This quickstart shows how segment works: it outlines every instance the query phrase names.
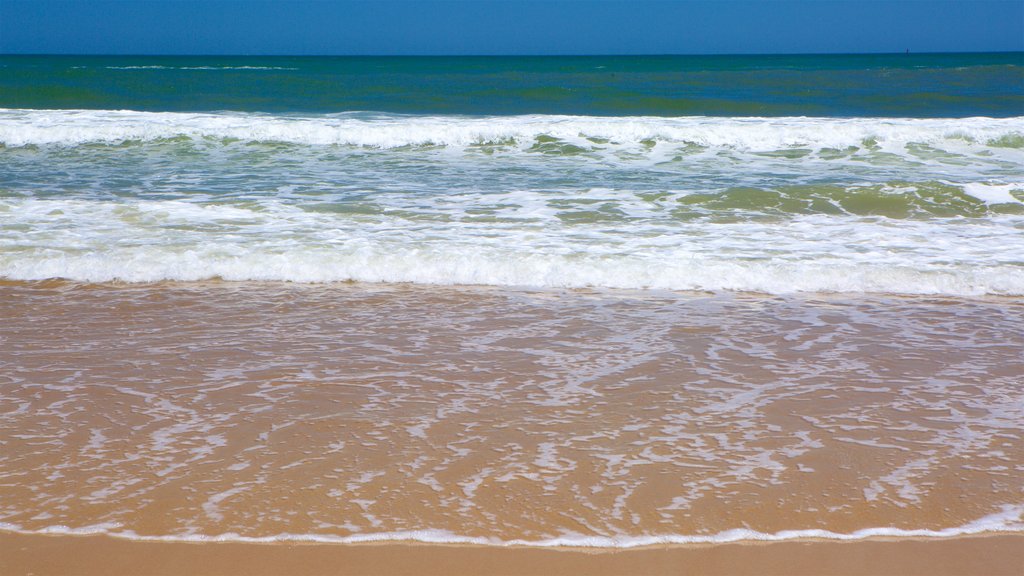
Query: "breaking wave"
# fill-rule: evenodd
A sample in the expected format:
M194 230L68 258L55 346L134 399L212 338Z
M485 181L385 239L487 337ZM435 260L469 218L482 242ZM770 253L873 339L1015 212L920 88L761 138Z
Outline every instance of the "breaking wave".
M788 117L774 118L733 118L699 117L660 118L644 117L535 116L472 117L464 116L408 116L387 114L349 113L308 116L241 113L184 113L95 110L37 110L1 109L0 114L0 143L10 147L37 145L73 146L94 143L109 144L179 138L240 140L247 142L277 142L305 145L345 145L387 149L423 146L461 147L487 145L518 147L539 145L555 140L588 149L612 146L654 146L660 144L763 151L790 149L828 150L867 149L900 150L910 143L951 148L1024 148L1024 117L999 119L987 118L947 119L825 118Z

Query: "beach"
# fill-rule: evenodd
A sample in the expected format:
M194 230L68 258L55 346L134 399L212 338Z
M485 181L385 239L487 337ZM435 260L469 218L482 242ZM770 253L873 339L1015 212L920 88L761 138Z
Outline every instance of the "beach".
M607 290L574 291L260 283L89 285L52 281L3 285L3 364L9 367L4 396L5 477L4 527L19 533L112 534L137 540L355 543L410 540L446 544L628 548L651 545L818 538L943 537L1018 529L1021 521L1019 463L1024 455L1020 434L1021 302L1005 298L778 296Z
M930 540L871 541L851 543L814 542L756 543L668 547L623 551L600 551L571 549L501 548L404 544L373 544L344 546L291 544L184 544L133 542L101 536L27 536L0 534L0 570L11 574L56 575L129 574L166 575L389 574L399 575L466 574L522 575L564 574L739 575L819 576L828 575L905 575L958 576L974 575L1009 576L1019 574L1024 561L1022 537L1009 535Z
M0 188L0 574L462 573L529 574L1020 574L1024 533L1024 168L1023 63L1017 53L916 56L429 58L0 57ZM322 86L315 99L295 86Z

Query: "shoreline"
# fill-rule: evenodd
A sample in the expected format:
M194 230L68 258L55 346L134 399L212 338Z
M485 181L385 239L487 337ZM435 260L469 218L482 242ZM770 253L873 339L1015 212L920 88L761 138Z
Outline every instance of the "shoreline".
M1019 575L1024 564L1024 530L1019 517L1019 480L1010 467L1019 460L1020 302L1011 299L719 295L598 291L244 283L134 285L0 284L1 361L18 367L5 394L3 469L14 475L2 490L6 525L26 532L0 532L0 575L149 574L768 574L842 574ZM515 545L522 535L579 533L581 524L592 534L716 534L719 543L631 541L633 548L581 548L582 540L560 539L565 548ZM403 534L425 525L445 534L489 535L509 546L399 541L348 543L298 541L304 533ZM132 534L293 535L287 542L129 540ZM833 540L791 528L812 526L863 540ZM775 542L757 539L754 533L793 538ZM971 426L971 438L955 433L959 424ZM60 526L94 527L72 535Z
M14 534L24 536L57 536L80 537L99 536L133 542L184 544L334 545L347 546L376 545L446 546L506 549L543 549L606 552L653 549L667 547L712 546L732 544L752 544L828 542L836 543L872 541L937 540L998 535L1024 535L1024 526L1021 522L1024 505L1006 504L997 512L956 527L905 529L890 527L872 527L844 533L820 529L789 529L772 533L760 532L745 528L728 529L711 535L657 534L634 536L590 536L575 534L536 540L517 538L506 540L494 537L460 535L439 529L417 529L387 532L358 532L343 536L314 533L282 533L270 536L246 536L233 532L213 534L162 535L141 535L129 530L125 532L109 531L107 526L97 525L74 528L58 525L29 531L17 525L0 522L0 534Z
M61 575L126 574L140 575L185 574L251 575L270 574L585 574L753 574L770 575L921 574L953 576L983 574L995 576L1019 574L1024 565L1024 533L993 533L943 538L900 538L882 537L853 541L806 539L775 542L749 541L718 544L677 544L625 549L552 548L399 542L370 542L357 544L208 542L204 543L136 541L105 535L34 535L0 532L0 573L7 575Z
M824 300L898 300L992 302L1017 304L1024 295L1012 293L968 293L802 290L777 292L737 289L707 289L650 287L521 285L442 283L399 281L244 279L227 279L220 277L184 280L174 279L162 279L149 281L109 280L92 281L59 277L36 279L27 279L0 277L0 289L54 290L59 292L77 290L137 291L144 290L270 290L328 290L332 291L390 293L422 290L450 292L456 294L469 292L582 296L608 296L624 298L654 298L667 296L693 299L727 297L762 299Z

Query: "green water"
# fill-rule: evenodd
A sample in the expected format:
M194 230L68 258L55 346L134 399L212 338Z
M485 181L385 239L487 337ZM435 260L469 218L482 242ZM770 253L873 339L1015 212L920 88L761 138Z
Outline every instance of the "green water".
M983 54L808 55L783 56L401 57L314 57L0 56L0 108L127 109L155 111L209 111L312 112L371 111L426 114L531 114L632 115L951 117L982 116L1003 117L1024 115L1024 53Z

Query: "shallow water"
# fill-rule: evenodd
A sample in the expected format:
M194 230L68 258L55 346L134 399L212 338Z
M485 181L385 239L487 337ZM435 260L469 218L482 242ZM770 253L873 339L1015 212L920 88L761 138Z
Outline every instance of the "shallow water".
M563 291L368 285L227 284L89 285L47 282L0 287L1 390L0 523L24 531L101 531L137 537L355 540L380 538L616 546L668 541L810 536L857 537L874 534L951 534L988 529L1021 530L1024 447L1019 423L1024 419L1023 307L1019 300L811 295L795 296L617 291Z

